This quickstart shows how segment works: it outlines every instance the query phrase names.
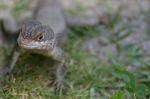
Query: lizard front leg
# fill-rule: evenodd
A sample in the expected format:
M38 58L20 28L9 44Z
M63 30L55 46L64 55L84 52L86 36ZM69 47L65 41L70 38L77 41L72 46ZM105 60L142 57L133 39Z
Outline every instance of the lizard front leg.
M12 50L11 56L10 56L7 64L4 65L6 66L1 67L0 70L0 80L4 80L2 78L7 74L11 72L15 65L20 55L20 53L17 46L15 46L13 52ZM1 82L0 81L0 83L1 83Z
M52 54L51 54L53 58L55 61L55 65L56 69L55 74L56 79L55 77L55 83L57 88L60 89L64 88L64 78L65 74L64 76L65 66L65 58L64 51L59 47L55 47L52 52Z

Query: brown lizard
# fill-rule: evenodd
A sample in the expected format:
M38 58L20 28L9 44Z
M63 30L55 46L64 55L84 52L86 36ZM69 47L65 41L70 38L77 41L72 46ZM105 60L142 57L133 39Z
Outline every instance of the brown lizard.
M40 8L36 11L35 15L35 19L24 22L20 29L20 33L18 39L17 38L17 43L12 53L8 63L0 69L0 77L4 77L6 74L11 72L15 65L19 57L22 53L29 52L29 51L35 53L51 57L55 60L55 64L57 68L55 73L56 77L55 83L56 83L57 88L63 88L64 86L64 73L65 57L64 52L60 47L60 46L62 43L62 41L66 34L67 33L63 32L65 29L65 24L63 16L61 12L61 10L60 6L55 6L59 3L54 3L57 1L53 0L42 0L38 3L40 4ZM55 7L55 11L54 9Z

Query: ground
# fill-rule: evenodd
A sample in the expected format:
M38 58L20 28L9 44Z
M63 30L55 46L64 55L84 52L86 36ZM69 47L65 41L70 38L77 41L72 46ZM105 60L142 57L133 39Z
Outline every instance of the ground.
M150 97L150 40L150 31L148 27L150 26L150 22L149 18L150 16L149 11L142 11L138 16L130 17L125 18L124 14L120 11L110 14L110 18L108 22L104 24L100 24L95 26L79 27L70 27L68 31L68 37L65 45L64 46L67 58L66 69L66 79L65 81L67 89L65 91L61 91L55 90L55 88L52 84L53 79L49 72L51 66L52 66L51 59L44 57L36 55L27 55L19 60L15 68L11 74L7 76L5 80L4 91L0 93L0 99L149 99ZM5 48L5 57L9 54L10 50L9 48Z

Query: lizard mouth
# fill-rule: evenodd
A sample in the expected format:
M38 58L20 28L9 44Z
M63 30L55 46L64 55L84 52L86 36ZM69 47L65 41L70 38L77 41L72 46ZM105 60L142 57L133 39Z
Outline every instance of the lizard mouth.
M19 36L17 41L19 46L24 49L27 50L32 50L32 51L36 50L41 51L45 51L49 50L50 51L51 49L52 51L56 43L56 40L54 39L43 41L37 41L30 39L24 39L21 35Z
M18 42L18 45L23 48L26 49L33 49L38 48L37 44L33 43L29 42L31 43L22 42Z
M18 39L18 44L21 48L29 50L52 50L54 48L55 44L55 40L50 40L41 42L33 41L34 40L30 41L25 39Z

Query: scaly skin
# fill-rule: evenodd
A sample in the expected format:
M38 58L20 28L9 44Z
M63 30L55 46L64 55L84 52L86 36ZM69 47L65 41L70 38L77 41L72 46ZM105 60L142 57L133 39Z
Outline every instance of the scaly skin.
M23 24L20 30L20 33L17 41L18 43L13 52L12 53L11 58L7 65L0 69L0 76L2 77L6 75L6 74L11 72L15 65L20 55L24 53L29 51L35 53L40 54L46 56L52 57L54 59L56 68L56 73L55 71L56 78L55 83L58 89L65 87L64 86L64 70L65 58L63 50L58 46L56 45L57 39L57 38L52 29L47 26L42 25L40 22L36 21L28 21Z
M52 2L56 1L54 0L41 0L43 4L39 3L41 6L35 14L35 19L24 22L21 27L19 33L20 31L19 37L18 37L16 46L13 51L8 62L5 66L0 69L0 77L4 77L4 76L12 71L18 59L21 54L29 51L35 53L51 57L55 61L56 71L55 73L56 77L55 83L58 89L65 87L64 86L64 68L65 60L64 51L58 46L62 44L62 41L66 33L64 35L65 25L66 27L63 16L59 7L53 6Z

